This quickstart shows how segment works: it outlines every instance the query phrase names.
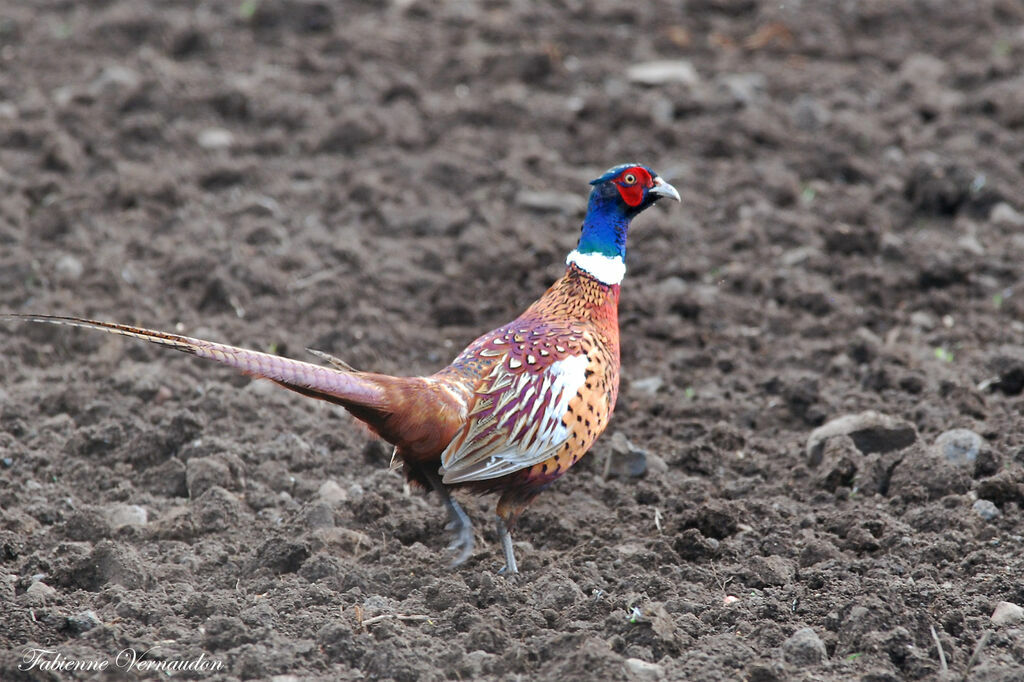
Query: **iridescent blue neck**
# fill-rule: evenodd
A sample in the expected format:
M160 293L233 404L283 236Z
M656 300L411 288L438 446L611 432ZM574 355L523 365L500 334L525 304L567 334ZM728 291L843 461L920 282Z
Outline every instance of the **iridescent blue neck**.
M590 196L587 213L585 217L579 242L576 251L582 254L597 254L607 257L625 259L627 230L632 216L626 214L623 203L594 190Z
M632 217L623 203L615 196L616 190L612 187L610 193L607 187L595 187L591 194L577 249L569 254L566 261L570 266L574 264L602 283L609 285L619 285L625 274L625 256L627 231Z

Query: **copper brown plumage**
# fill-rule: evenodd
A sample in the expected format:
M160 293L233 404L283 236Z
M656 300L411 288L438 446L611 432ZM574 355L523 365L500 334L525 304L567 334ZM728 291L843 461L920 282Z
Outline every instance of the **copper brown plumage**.
M449 492L452 487L501 494L496 508L498 533L509 572L517 571L509 530L529 503L587 452L606 426L616 403L619 380L618 302L624 267L626 233L632 218L663 196L679 200L676 190L643 165L627 164L613 168L594 181L578 247L568 256L566 273L517 319L476 339L448 366L429 377L397 377L358 371L332 356L316 353L332 366L327 367L166 332L71 317L39 315L0 315L91 328L141 339L229 365L253 377L269 379L298 393L340 404L395 448L395 461L401 462L408 479L437 491L446 505L454 532L455 565L465 560L474 549L471 521Z

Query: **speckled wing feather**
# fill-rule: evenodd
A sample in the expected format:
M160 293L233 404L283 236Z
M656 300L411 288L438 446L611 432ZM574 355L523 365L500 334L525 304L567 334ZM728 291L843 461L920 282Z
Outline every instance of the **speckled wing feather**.
M463 355L493 362L491 369L478 383L468 406L467 420L441 456L441 473L446 484L493 479L533 466L550 458L570 438L570 430L564 420L570 402L584 385L591 361L585 351L585 331L573 326L535 325L520 327L513 323L479 340L468 348Z

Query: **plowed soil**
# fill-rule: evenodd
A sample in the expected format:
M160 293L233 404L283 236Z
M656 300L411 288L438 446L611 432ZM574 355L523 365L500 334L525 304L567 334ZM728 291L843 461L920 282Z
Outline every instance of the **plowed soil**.
M482 331L512 319L558 276L577 236L588 182L614 163L642 160L680 189L682 205L661 203L634 222L621 305L623 386L613 423L590 455L534 503L515 533L520 579L506 581L490 521L494 499L461 497L477 527L477 552L463 567L449 569L443 509L388 468L389 452L343 411L174 352L91 332L20 323L0 328L0 679L157 678L158 672L116 670L116 655L131 648L156 661L216 659L220 672L179 672L186 679L790 680L1024 679L1024 623L990 618L1000 601L1024 606L1024 162L1024 6L1015 0L580 2L399 2L44 0L0 3L0 311L83 315L165 329L304 359L310 346L362 368L394 374L430 374ZM810 432L830 420L874 409L899 427L832 439L809 458ZM76 660L110 660L107 673L20 671L26 646ZM628 476L611 449L613 435L646 453L646 476ZM972 430L958 458L935 439L955 428Z

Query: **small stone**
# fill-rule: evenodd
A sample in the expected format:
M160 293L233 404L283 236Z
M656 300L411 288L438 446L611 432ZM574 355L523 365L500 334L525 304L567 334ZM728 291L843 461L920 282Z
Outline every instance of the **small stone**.
M321 501L332 507L337 507L347 501L349 496L347 491L339 486L340 485L332 479L327 479L320 487L318 491L318 495Z
M94 79L90 85L90 91L94 94L98 94L108 88L117 89L128 89L136 87L140 81L140 76L133 70L123 66L114 65L106 68Z
M642 477L647 473L647 451L636 447L621 432L617 432L611 439L611 451L608 456L610 460L607 466L607 472L609 476Z
M648 662L638 658L627 658L624 663L627 674L631 679L640 680L658 680L663 678L665 674L664 667L656 663Z
M806 450L809 466L817 466L821 462L826 442L831 438L842 435L850 436L859 451L864 454L891 452L905 448L917 441L917 434L913 425L904 420L874 411L867 411L857 414L845 415L835 419L812 431L808 439Z
M741 73L739 74L723 74L716 79L718 87L723 91L734 101L741 104L747 105L763 96L767 85L767 80L763 74L757 73Z
M27 588L26 593L31 597L33 601L44 601L53 597L57 594L57 590L51 586L41 581L35 581Z
M651 395L655 394L664 384L664 379L660 376L653 376L635 380L630 383L630 388L634 391Z
M937 437L934 446L935 453L940 455L947 461L952 464L966 467L973 466L984 443L984 439L978 434L970 430L960 428L947 431Z
M937 326L937 322L933 316L924 311L916 311L910 314L909 319L912 325L917 328L924 331L931 331Z
M825 645L813 628L806 627L796 630L782 645L783 654L787 662L799 666L806 666L819 665L825 662L828 657Z
M57 274L64 279L70 281L74 281L80 279L84 271L84 267L81 260L69 254L64 254L55 263L54 269Z
M801 246L784 252L779 258L779 263L787 267L791 267L799 265L820 254L820 251L810 246Z
M1019 605L1010 602L1000 601L997 605L991 617L992 622L997 625L1014 625L1018 623L1024 622L1024 609Z
M196 140L201 148L212 150L217 149L228 149L234 145L234 137L230 130L222 128L208 128L200 132Z
M973 511L986 521L992 521L1000 515L1000 510L992 501L984 499L979 499L972 504Z
M623 544L618 545L614 548L616 552L623 556L625 558L632 559L638 556L642 556L647 550L643 544L639 543L628 542Z
M700 79L697 71L691 62L686 60L659 60L632 65L627 69L626 76L629 81L643 85L653 86L669 83L681 83L692 87L698 84Z
M993 207L989 215L989 219L992 223L1012 227L1024 227L1024 214L1018 211L1006 202L1000 202Z
M173 391L168 387L164 385L160 385L152 400L153 404L159 405L165 403L173 397Z
M75 615L67 617L65 623L65 629L75 635L79 635L94 629L102 624L99 618L95 612L91 610L86 610Z
M105 514L108 522L112 528L117 529L126 526L135 526L139 527L147 525L148 519L148 514L145 508L137 505L115 504L105 510Z

